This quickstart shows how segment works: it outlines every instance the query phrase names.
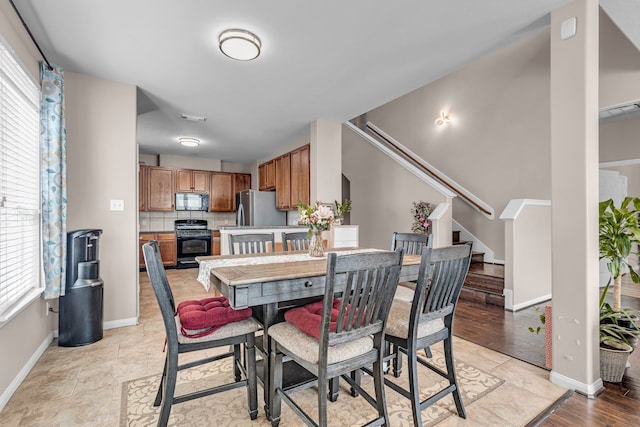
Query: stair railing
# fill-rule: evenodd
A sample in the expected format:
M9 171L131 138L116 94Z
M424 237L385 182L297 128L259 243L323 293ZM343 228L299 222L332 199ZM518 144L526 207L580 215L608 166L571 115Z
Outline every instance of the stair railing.
M408 169L418 176L415 171L432 179L427 182L437 190L444 194L452 194L458 197L474 209L482 214L486 217L491 220L495 219L494 209L440 171L425 161L406 147L401 144L369 121L362 121L361 118L356 118L355 123L349 122L343 123L370 143L385 153L398 162L398 156L412 167Z

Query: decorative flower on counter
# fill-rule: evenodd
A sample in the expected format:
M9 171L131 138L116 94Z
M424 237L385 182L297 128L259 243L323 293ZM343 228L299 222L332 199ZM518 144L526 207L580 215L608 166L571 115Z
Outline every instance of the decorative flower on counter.
M431 207L429 203L422 201L417 202L413 202L413 206L411 210L414 220L411 229L414 233L423 234L430 234L430 222L428 221L428 217L431 211Z
M307 205L301 202L298 203L298 224L308 226L312 230L321 231L328 230L334 221L334 214L331 207L327 205L324 205L319 201L312 205Z

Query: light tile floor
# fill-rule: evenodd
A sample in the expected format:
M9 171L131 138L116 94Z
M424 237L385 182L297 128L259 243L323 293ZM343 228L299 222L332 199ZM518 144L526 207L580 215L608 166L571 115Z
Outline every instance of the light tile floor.
M91 426L108 427L120 425L121 397L122 384L130 380L159 373L163 365L164 326L146 272L140 274L140 325L106 330L102 340L88 346L71 348L58 347L55 339L0 414L0 426L51 427ZM547 371L460 339L455 339L454 350L457 358L505 380L502 386L467 407L467 420L451 417L438 425L445 426L523 426L567 391L549 382ZM177 301L210 296L196 280L197 269L166 270ZM255 422L245 422L249 426L269 425L262 416ZM259 402L260 412L263 405Z

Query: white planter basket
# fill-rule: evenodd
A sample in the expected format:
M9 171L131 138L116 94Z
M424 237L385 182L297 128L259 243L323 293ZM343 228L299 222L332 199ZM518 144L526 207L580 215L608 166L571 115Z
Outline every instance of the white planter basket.
M604 348L600 347L600 371L602 380L605 381L615 383L621 382L624 375L625 370L628 358L632 350L631 348L628 350L620 350Z

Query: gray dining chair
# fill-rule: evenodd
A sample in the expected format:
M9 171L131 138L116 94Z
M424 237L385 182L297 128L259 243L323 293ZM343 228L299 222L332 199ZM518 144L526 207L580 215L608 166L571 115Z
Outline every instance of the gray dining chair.
M210 395L241 387L247 387L249 415L252 420L257 419L257 381L255 363L255 332L260 328L252 318L226 324L208 335L196 337L188 337L182 334L182 328L176 312L176 304L162 262L157 241L153 240L143 245L143 251L147 272L158 303L160 308L166 332L166 355L164 367L154 406L162 406L157 426L163 427L167 425L172 405ZM174 396L178 371L224 359L233 357L234 382L221 385L179 396ZM218 355L197 360L191 358L182 365L178 364L180 354L220 347L230 347L228 351ZM240 355L241 345L245 351L245 360L243 361Z
M385 385L411 400L414 426L421 426L421 411L451 393L459 416L466 419L466 415L455 373L452 343L453 322L456 305L469 268L471 257L471 243L466 244L434 249L428 248L423 252L414 297L411 302L395 298L390 309L385 340L393 345L395 351L385 359L394 361L394 373L399 374L395 366L404 353L408 358L409 389L405 389L388 378L384 379ZM417 371L418 363L447 379L448 383L446 387L421 402ZM446 372L430 362L418 356L418 351L443 341Z
M257 233L255 234L229 234L229 248L230 254L245 254L273 252L275 251L275 240L274 233Z
M283 251L306 250L309 248L310 239L309 235L306 231L304 232L282 232L282 241Z
M412 233L402 233L394 232L392 236L391 250L395 250L400 248L404 250L405 255L421 255L428 240L431 235Z
M334 253L328 253L324 295L320 323L314 325L317 338L302 331L285 316L286 321L271 326L268 331L271 344L270 363L272 367L270 374L270 413L272 426L277 427L280 421L282 400L288 404L306 425L327 426L327 390L331 379L342 377L372 405L377 409L377 417L367 425L390 425L385 400L382 366L384 355L384 334L387 316L399 277L403 256L402 251L364 253L338 256ZM311 381L286 390L283 385L283 362L285 358L292 360L315 377ZM317 402L318 418L317 422L293 400L293 393L317 385ZM373 369L375 399L347 374L362 367L372 365Z

